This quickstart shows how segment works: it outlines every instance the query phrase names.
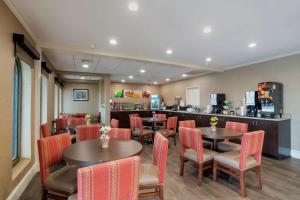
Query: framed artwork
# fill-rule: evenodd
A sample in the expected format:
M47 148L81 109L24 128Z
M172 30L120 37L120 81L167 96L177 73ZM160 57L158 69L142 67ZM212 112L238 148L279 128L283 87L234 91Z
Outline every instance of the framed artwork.
M89 90L87 89L73 89L73 101L89 101Z
M114 97L119 98L123 98L124 96L124 90L122 89L116 88L118 89L115 89Z

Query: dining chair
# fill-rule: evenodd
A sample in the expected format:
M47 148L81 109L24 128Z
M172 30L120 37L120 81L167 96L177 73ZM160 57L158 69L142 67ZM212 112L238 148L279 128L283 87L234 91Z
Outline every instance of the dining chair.
M232 151L219 154L214 157L213 180L216 182L219 171L226 173L240 181L240 193L242 197L246 197L245 178L245 173L249 171L254 171L256 174L256 181L258 189L262 189L262 185L261 180L260 171L262 155L262 150L265 131L256 131L254 132L244 133L242 137L241 147L241 151Z
M185 120L183 121L179 121L179 127L194 128L196 128L196 125L195 120ZM210 148L212 151L213 147L213 143L210 141L203 139L202 138L203 145Z
M162 129L166 129L166 122L155 122L154 125L154 129L157 130ZM160 114L154 113L153 116L153 118L165 120L167 120L167 118L166 114Z
M87 140L96 139L100 137L100 133L101 125L81 125L76 127L76 142L79 142Z
M86 122L85 118L81 118L71 117L73 118L69 118L68 121L68 125L76 127L76 126L85 125L86 123Z
M143 126L142 118L140 117L131 117L132 128L131 130L134 138L135 137L139 137L140 141L140 143L143 143L145 137L152 137L153 140L154 138L154 134L153 130L149 129L145 129Z
M43 138L51 136L51 128L49 124L50 123L45 123L41 125L40 128L41 134L41 138Z
M86 114L87 113L76 113L75 116L77 118L85 118Z
M201 130L199 130L191 128L179 127L180 145L180 176L183 176L184 170L184 164L185 162L190 161L195 164L198 165L199 169L198 176L198 184L200 185L202 184L203 174L204 171L210 168L212 168L213 164L213 158L217 153L211 150L203 148L202 138L202 134Z
M130 140L131 138L131 131L130 129L120 128L111 128L111 130L107 133L109 133L109 137L113 139L126 140Z
M176 116L174 117L169 117L167 120L167 122L166 129L162 129L158 131L163 135L168 138L173 137L175 146L176 144L176 139L177 123L177 118Z
M152 156L152 163L145 163L141 164L141 172L139 184L140 184L140 197L157 196L159 196L160 200L164 200L164 184L166 169L167 162L168 148L169 141L158 131L155 135L154 143L153 147Z
M56 120L56 134L67 132L67 127L68 121L67 123L68 119L66 118L59 118L57 119Z
M129 114L130 130L131 129L132 131L132 117L139 117L139 114L135 113L133 114Z
M74 165L67 165L55 171L53 169L57 168L57 166L61 164L63 160L63 151L71 145L71 141L69 133L60 134L43 138L37 141L38 149L40 172L40 177L42 188L42 199L48 199L46 198L57 199L67 199L69 195L73 194L77 191L76 182L76 174L78 167Z
M236 150L240 150L241 145L230 141L229 139L225 139L223 142L219 142L217 145L217 149L223 152L233 151ZM229 129L243 132L244 133L248 132L248 125L247 123L243 123L227 121L225 127L227 129Z
M140 159L137 155L133 157L131 157L119 160L104 163L86 167L79 169L77 175L77 181L78 193L70 196L69 200L138 200L139 187L140 165Z
M111 128L119 128L119 120L112 118L111 121L110 126L111 124Z

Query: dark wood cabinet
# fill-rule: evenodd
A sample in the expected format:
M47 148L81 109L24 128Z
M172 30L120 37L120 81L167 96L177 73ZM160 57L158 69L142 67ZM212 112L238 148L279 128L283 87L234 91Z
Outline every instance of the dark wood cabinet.
M119 127L122 128L130 128L129 115L130 114L139 114L140 117L151 117L152 115L152 111L111 111L111 118L113 118L119 120Z

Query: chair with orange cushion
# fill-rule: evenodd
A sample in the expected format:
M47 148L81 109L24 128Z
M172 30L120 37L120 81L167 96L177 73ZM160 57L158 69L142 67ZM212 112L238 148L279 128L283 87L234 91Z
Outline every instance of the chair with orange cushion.
M71 141L69 133L60 134L43 138L37 141L40 167L40 178L42 186L42 198L45 199L49 198L54 199L59 199L66 198L70 195L74 194L77 190L76 183L76 174L78 167L73 165L68 165L62 168L52 172L52 169L63 161L63 151L71 145Z
M199 166L198 179L198 184L200 185L202 184L203 174L204 171L210 168L212 168L213 160L214 155L216 155L216 152L203 148L202 138L202 134L201 130L199 130L191 128L179 127L180 145L180 176L183 176L184 168L184 164L185 162L190 161Z
M186 120L184 121L179 121L179 127L194 128L196 128L196 125L195 120ZM213 143L210 141L203 139L202 140L203 144L207 147L208 145L211 150L212 150L213 146Z
M113 139L126 140L130 140L131 138L131 131L130 129L120 128L111 128L111 129L108 134L109 134L109 137Z
M119 128L119 120L112 118L111 121L110 126L111 124L111 128Z
M242 137L241 147L241 151L232 151L219 154L214 157L214 164L213 177L214 181L216 181L219 171L221 171L230 175L240 181L240 192L241 196L246 197L245 180L245 173L249 171L254 171L256 174L256 182L259 189L262 189L260 170L262 156L262 152L264 137L264 131L256 131L254 132L244 133Z
M162 129L158 131L166 137L169 138L169 137L173 137L175 146L176 144L176 139L177 123L177 118L176 116L174 117L169 117L167 120L167 124L166 129Z
M131 129L132 131L132 119L130 118L135 117L139 117L139 114L135 113L133 114L129 114L130 130Z
M159 132L156 132L154 142L152 154L152 163L147 163L141 164L140 188L140 197L155 196L159 195L160 200L164 200L164 184L166 169L167 162L168 148L169 141L161 134Z
M158 122L154 123L154 126L155 130L164 129L166 129L166 121L162 122ZM167 118L166 114L159 114L155 113L154 115L153 113L153 118L165 120L167 120Z
M76 141L79 142L87 140L96 139L100 137L100 130L101 126L99 125L81 125L76 127Z
M78 193L70 197L69 200L138 200L139 187L140 165L140 159L137 155L129 158L108 162L91 166L82 168L79 169L77 175L78 179L77 183L78 187Z
M238 150L240 150L240 144L234 143L229 141L229 139L226 139L226 140L217 144L217 149L224 152ZM234 130L241 131L244 133L248 132L248 124L246 123L233 122L227 121L226 124L225 128Z
M68 122L67 124L68 119L66 118L59 118L57 119L56 120L56 134L63 133L63 132L67 132L67 126Z
M76 113L75 116L77 118L85 118L86 114L87 113Z
M47 123L43 124L40 126L41 135L41 139L42 138L48 137L52 135L51 133L51 129L49 124Z
M149 129L145 129L143 126L142 119L141 117L131 117L132 128L131 130L134 138L135 137L139 137L140 141L140 143L143 143L145 137L151 137L153 141L154 133L153 131Z
M86 122L85 118L77 118L71 117L73 118L69 118L68 121L68 125L70 126L74 126L74 127L82 125L85 125L86 123Z

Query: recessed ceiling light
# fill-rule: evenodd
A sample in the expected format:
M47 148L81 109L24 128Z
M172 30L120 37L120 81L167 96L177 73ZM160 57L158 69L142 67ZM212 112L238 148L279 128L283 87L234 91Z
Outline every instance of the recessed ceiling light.
M154 85L155 83L155 85L159 83L157 82L153 82Z
M145 69L141 69L140 71L141 73L145 73L147 71Z
M86 79L84 78L86 77L81 77L82 80Z
M139 8L138 4L135 2L130 2L128 5L128 9L131 11L137 11Z
M210 26L205 26L203 29L203 33L206 34L210 33L212 30Z
M110 39L109 42L111 45L116 45L118 43L116 39Z
M166 54L171 55L173 52L173 50L171 49L167 49L166 52Z
M124 83L126 81L124 79L120 81Z
M206 62L211 62L212 60L209 56L207 59L206 57Z
M186 77L188 75L186 74L182 74L182 77Z
M164 79L167 81L170 81L170 79L168 78Z
M133 76L131 75L128 77L131 79L133 79Z
M248 47L251 48L255 48L256 47L256 43L254 42L250 42L252 43L249 43Z
M90 66L87 64L82 64L83 69L84 68L88 68Z

